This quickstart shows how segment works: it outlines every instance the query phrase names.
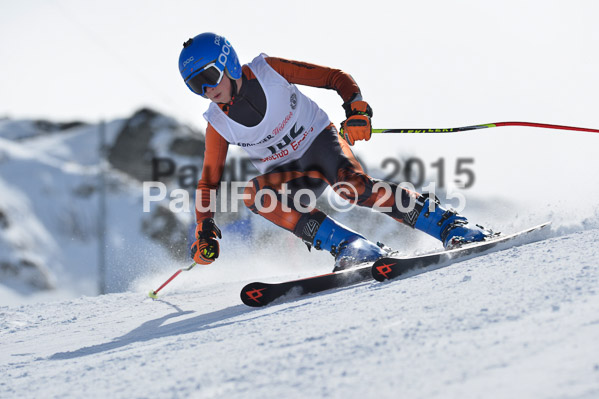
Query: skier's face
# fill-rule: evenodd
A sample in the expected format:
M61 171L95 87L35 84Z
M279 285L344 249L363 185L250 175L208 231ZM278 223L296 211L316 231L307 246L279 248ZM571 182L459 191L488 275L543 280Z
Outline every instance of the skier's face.
M212 101L216 103L226 103L231 101L231 82L228 77L224 76L220 83L215 87L209 87L205 89L205 96Z

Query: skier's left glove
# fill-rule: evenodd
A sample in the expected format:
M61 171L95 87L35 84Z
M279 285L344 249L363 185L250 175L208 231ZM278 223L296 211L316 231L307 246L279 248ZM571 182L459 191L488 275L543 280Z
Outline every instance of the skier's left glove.
M208 218L197 224L196 231L196 240L191 247L191 254L193 259L196 263L204 265L211 264L219 255L220 249L219 244L216 238L222 238L222 234L212 218Z
M364 101L360 101L362 100L344 104L343 106L346 112L347 119L342 122L340 134L351 146L358 140L370 140L372 131L371 119L373 112L370 106Z

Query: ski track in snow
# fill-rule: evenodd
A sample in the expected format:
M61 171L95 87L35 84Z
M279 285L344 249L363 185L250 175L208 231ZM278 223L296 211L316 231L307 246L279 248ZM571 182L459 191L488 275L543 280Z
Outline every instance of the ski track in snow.
M145 300L143 292L116 294L0 309L0 398L101 398L194 397L203 398L294 397L369 398L599 398L599 269L597 249L599 230L588 230L501 251L400 280L383 283L369 282L329 292L277 302L267 308L253 309L242 305L238 296L243 282L209 285L186 291L167 291L160 301Z

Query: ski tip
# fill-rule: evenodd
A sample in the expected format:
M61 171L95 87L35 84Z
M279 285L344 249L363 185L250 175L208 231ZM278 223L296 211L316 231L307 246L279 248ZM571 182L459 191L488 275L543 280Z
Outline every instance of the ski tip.
M267 290L268 287L264 284L256 282L246 285L241 291L240 297L243 303L248 306L253 307L261 307L266 305L271 301L264 295L263 291Z
M153 299L157 299L158 297L157 298L157 293L153 290L151 290L148 294L149 297Z

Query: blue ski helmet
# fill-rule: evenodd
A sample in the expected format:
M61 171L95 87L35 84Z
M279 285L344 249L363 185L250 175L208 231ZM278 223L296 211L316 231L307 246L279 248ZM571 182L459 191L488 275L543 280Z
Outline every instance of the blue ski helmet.
M242 69L235 51L229 42L225 37L212 33L202 33L185 42L179 58L179 70L186 84L192 92L205 97L205 89L209 87L216 87L220 82L224 74L233 79L239 79L242 75Z

